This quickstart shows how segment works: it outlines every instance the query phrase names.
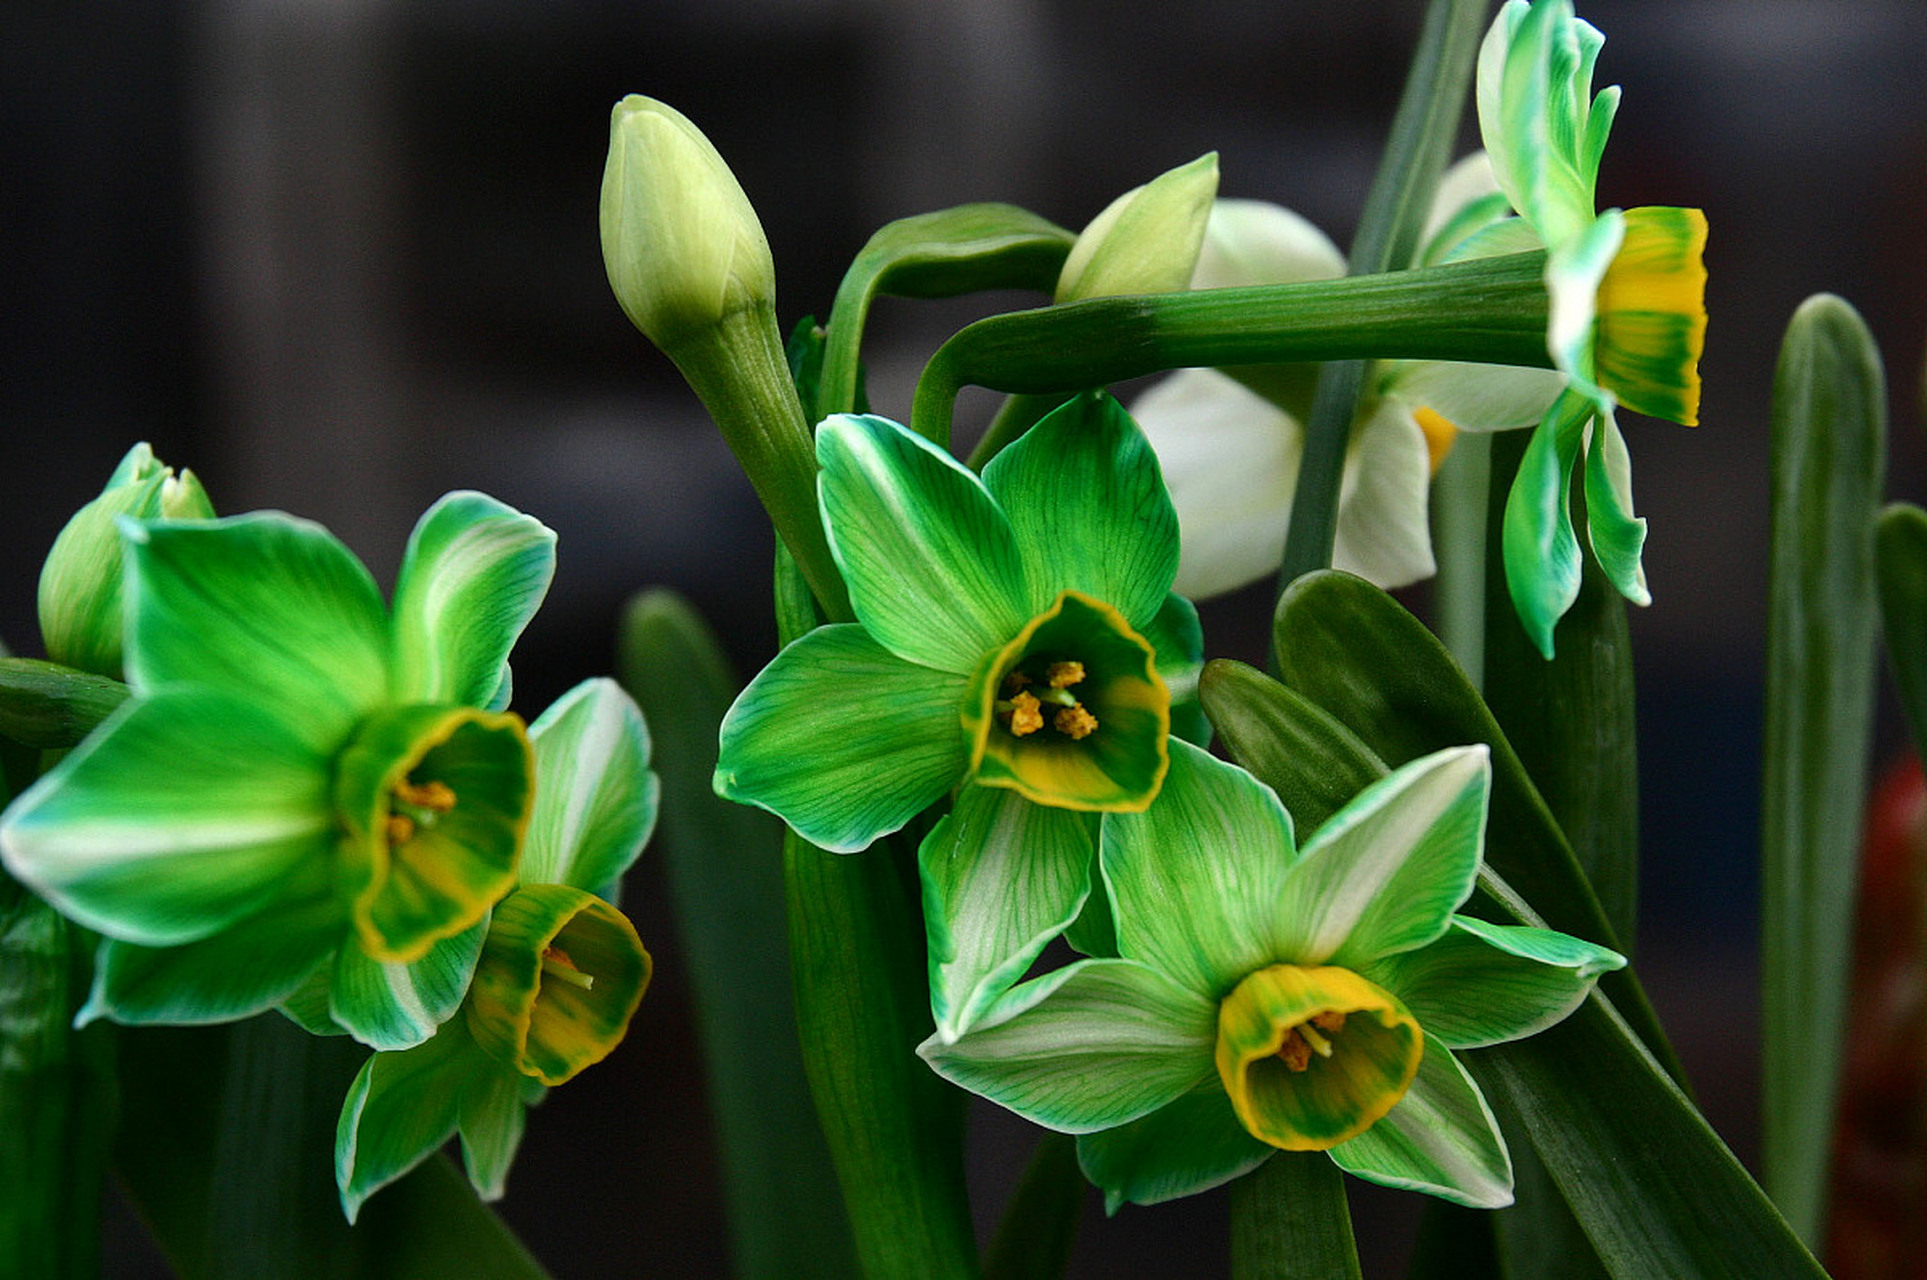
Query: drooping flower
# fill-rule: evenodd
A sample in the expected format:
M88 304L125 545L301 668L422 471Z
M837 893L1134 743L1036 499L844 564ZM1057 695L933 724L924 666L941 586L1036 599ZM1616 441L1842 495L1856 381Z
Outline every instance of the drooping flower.
M324 969L333 1017L365 1042L390 1048L420 1042L458 1003L482 944L487 908L513 885L532 791L532 759L521 719L498 709L508 700L508 653L552 578L554 534L535 520L478 493L454 492L429 508L411 536L390 611L365 567L324 528L274 511L207 521L122 521L126 550L126 668L133 697L9 808L0 824L0 858L11 873L76 921L104 935L84 1019L186 1023L228 1021L272 1007Z
M1234 370L1188 369L1168 375L1131 406L1160 457L1179 517L1183 548L1176 589L1194 599L1219 594L1275 573L1281 562L1297 481L1316 366L1284 365ZM1483 425L1524 425L1537 420L1562 384L1542 370L1392 360L1375 365L1370 391L1354 424L1341 484L1332 563L1387 588L1406 585L1434 573L1427 514L1430 479L1451 445L1458 420L1471 414ZM1200 289L1333 279L1346 274L1345 258L1327 236L1298 214L1266 201L1221 199L1215 204L1190 287ZM1482 154L1476 152L1453 167L1441 182L1418 265L1441 261L1453 247L1506 211Z
M1166 738L1175 714L1184 732L1200 732L1194 684L1202 644L1194 609L1169 589L1177 562L1177 526L1153 455L1130 417L1106 395L1082 395L1046 417L987 466L981 480L929 442L893 422L875 416L833 415L817 430L821 505L833 552L846 579L858 622L822 627L787 647L753 680L723 720L715 785L719 795L772 810L813 843L842 853L864 849L965 781L1008 790L1039 805L1080 812L1142 810L1155 797L1167 766Z
M651 977L652 962L628 919L615 907L619 879L645 846L656 820L659 783L649 768L650 740L640 711L613 681L592 678L564 695L530 726L538 779L519 885L494 907L474 977L457 1015L444 1022L430 1039L406 1051L373 1053L349 1088L336 1129L336 1177L344 1213L352 1223L366 1198L405 1174L458 1132L469 1179L484 1200L500 1198L530 1104L610 1053L623 1038ZM288 1011L311 1030L330 1031L322 1004L297 999Z
M1547 348L1568 389L1542 417L1509 498L1503 537L1508 584L1523 625L1543 653L1551 657L1553 627L1579 594L1580 550L1570 519L1569 486L1573 466L1583 451L1590 540L1599 564L1618 591L1638 604L1651 600L1640 563L1646 523L1632 514L1629 457L1613 411L1618 405L1692 426L1697 420L1700 386L1697 366L1705 335L1705 217L1698 209L1644 208L1595 212L1596 174L1620 96L1616 86L1593 95L1590 79L1604 36L1574 16L1570 0L1507 0L1482 45L1476 77L1480 127L1500 188L1520 217L1494 224L1459 248L1456 257L1544 248L1547 253L1546 281L1552 302Z
M1487 1208L1511 1201L1511 1160L1483 1097L1452 1051L1515 1040L1558 1022L1586 996L1598 974L1624 964L1617 954L1549 930L1493 925L1455 913L1471 893L1482 847L1490 775L1485 747L1452 748L1410 763L1365 790L1296 849L1289 817L1272 792L1236 768L1178 742L1160 801L1145 813L1105 816L1099 862L1115 908L1118 957L1083 960L1016 987L954 1044L933 1035L918 1050L942 1076L1054 1130L1078 1134L1081 1165L1115 1209L1121 1202L1153 1203L1220 1185L1282 1150L1326 1150L1339 1166L1365 1179Z

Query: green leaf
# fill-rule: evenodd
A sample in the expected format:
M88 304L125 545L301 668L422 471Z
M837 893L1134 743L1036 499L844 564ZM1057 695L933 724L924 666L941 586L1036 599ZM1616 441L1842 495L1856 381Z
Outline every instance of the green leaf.
M1824 1220L1827 1164L1845 1024L1850 943L1871 729L1876 618L1873 534L1885 459L1886 393L1877 347L1857 314L1838 298L1820 294L1802 305L1789 325L1775 373L1763 821L1763 1166L1765 1183L1804 1239L1818 1242Z
M122 526L128 549L126 665L130 684L143 695L176 684L204 685L243 697L281 719L316 753L331 754L361 716L387 698L387 620L380 595L368 571L334 536L318 525L273 511L209 521L161 522Z
M917 1050L939 1075L1050 1129L1087 1134L1139 1118L1183 1095L1212 1070L1211 1055L1216 1036L1217 1008L1211 999L1181 987L1152 968L1127 958L1081 960L1014 990L971 1031L950 1045L933 1036Z
M166 946L208 937L274 899L283 879L307 860L334 858L327 769L286 723L254 703L207 689L181 689L131 701L15 802L0 825L0 850L10 871L80 924L146 946Z
M1220 1079L1214 1071L1192 1089L1162 1107L1132 1122L1077 1137L1078 1160L1087 1177L1105 1192L1106 1212L1112 1215L1126 1202L1149 1206L1214 1188L1246 1173L1280 1153L1251 1135L1237 1118Z
M984 1280L1060 1280L1068 1268L1088 1186L1079 1168L1076 1141L1068 1135L1047 1133L1041 1138L1012 1195L984 1260Z
M333 966L329 1012L333 1021L360 1041L378 1050L405 1050L425 1042L458 1011L469 986L489 925L484 919L463 932L435 943L421 959L407 964L374 960L352 938L342 945Z
M1082 813L1039 806L1007 789L965 785L952 808L919 847L929 952L932 1010L941 1038L952 1042L1023 976L1047 944L1074 921L1089 895L1095 851L1094 821Z
M1881 510L1876 527L1876 562L1882 623L1888 656L1901 697L1901 703L1918 753L1927 758L1927 753L1927 684L1927 512L1911 504L1895 503Z
M662 780L662 820L658 846L681 941L681 963L692 989L716 1134L735 1273L744 1280L838 1280L856 1273L856 1260L829 1149L812 1113L791 992L779 827L766 813L720 799L711 788L720 721L739 685L710 630L685 600L663 589L636 596L625 613L618 645L618 670L653 728Z
M1278 947L1287 874L1295 857L1291 821L1275 796L1242 771L1180 741L1171 742L1171 767L1157 801L1141 814L1107 814L1101 831L1101 865L1116 912L1120 954L1151 966L1187 990L1215 1000L1222 997L1249 974L1287 954Z
M969 755L959 718L966 682L962 676L909 663L887 650L858 625L844 624L816 629L785 648L743 692L721 722L716 794L776 812L819 846L847 853L865 848L880 835L896 830L952 787L965 773Z
M1490 781L1489 753L1480 746L1444 750L1404 765L1357 796L1308 838L1286 880L1277 913L1284 942L1275 953L1308 964L1330 963L1354 968L1379 955L1421 946L1444 934L1451 914L1470 895L1479 860Z
M940 449L887 419L839 414L824 421L817 434L821 506L835 559L848 583L858 620L881 645L908 662L958 674L970 674L986 654L1009 641L1032 615L1024 569L1009 519L977 478Z
M613 679L586 679L557 700L530 726L529 736L535 752L536 795L520 863L519 882L568 884L616 901L620 876L636 861L655 826L661 783L649 768L651 745L648 728L638 707Z
M1330 1149L1331 1159L1342 1169L1380 1185L1420 1191L1472 1207L1495 1208L1512 1201L1512 1170L1506 1147L1483 1095L1448 1049L1428 1041L1416 1078L1402 1099L1383 1119L1359 1136Z
M984 468L983 484L1011 521L1029 589L1029 613L1046 610L1062 589L1073 589L1112 605L1136 629L1150 622L1163 606L1177 571L1179 548L1177 519L1149 442L1116 400L1101 392L1077 397L1049 414Z
M508 653L546 594L555 571L555 533L538 521L478 492L459 491L446 494L424 513L411 534L397 580L393 611L393 673L390 692L395 701L487 706L505 679Z
M76 745L128 697L128 688L119 681L35 659L0 657L0 734L29 747L63 749Z
M1316 830L1360 792L1389 773L1389 768L1346 727L1302 695L1242 663L1218 658L1207 664L1200 681L1200 699L1234 759L1260 781L1275 790L1298 829Z
M1360 1273L1342 1175L1323 1152L1271 1152L1271 1157L1248 1176L1233 1184L1231 1238L1233 1276L1238 1280L1358 1280Z

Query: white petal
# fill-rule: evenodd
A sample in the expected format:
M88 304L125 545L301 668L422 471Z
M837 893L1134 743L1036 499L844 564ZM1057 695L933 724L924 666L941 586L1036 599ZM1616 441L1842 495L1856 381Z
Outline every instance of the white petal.
M1292 417L1233 379L1212 369L1179 370L1149 389L1130 410L1157 452L1180 524L1181 561L1174 589L1194 599L1230 591L1278 570L1302 451L1302 428Z
M1382 399L1373 413L1356 428L1342 482L1333 556L1333 567L1356 574L1387 589L1410 584L1435 573L1428 523L1430 459L1425 437L1406 405Z
M1271 202L1246 199L1218 199L1214 204L1206 226L1205 238L1191 282L1192 289L1280 284L1340 277L1346 273L1346 259L1329 237L1301 215Z
M1441 177L1419 243L1427 245L1444 225L1468 204L1500 192L1490 159L1485 151L1477 150L1463 157L1447 169Z
M1413 407L1428 407L1445 418L1461 431L1484 432L1535 426L1566 385L1565 376L1555 370L1446 361L1408 361L1387 368L1380 392Z

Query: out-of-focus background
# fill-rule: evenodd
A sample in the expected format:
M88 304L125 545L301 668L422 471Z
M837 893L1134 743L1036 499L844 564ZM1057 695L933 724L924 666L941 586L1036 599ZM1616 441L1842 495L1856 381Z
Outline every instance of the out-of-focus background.
M760 211L777 257L781 321L825 312L845 263L882 221L972 199L1013 200L1075 229L1119 192L1210 148L1220 151L1224 194L1277 199L1347 240L1387 129L1422 7L1414 0L1352 5L1216 0L1171 7L1076 0L462 0L76 0L0 7L0 638L34 653L37 565L60 526L137 439L200 473L220 510L280 507L326 522L390 582L410 523L443 490L478 487L539 516L561 533L559 577L516 657L518 708L531 715L577 679L609 670L616 610L635 588L671 584L703 608L747 673L769 657L768 533L748 487L673 368L629 327L607 292L595 225L609 105L632 90L669 100L708 131ZM1763 662L1769 384L1780 330L1802 297L1832 289L1859 307L1883 345L1894 408L1892 495L1927 499L1918 392L1927 315L1927 11L1915 0L1594 0L1579 7L1608 37L1597 80L1626 90L1600 183L1601 205L1698 204L1711 222L1703 426L1626 419L1655 604L1633 618L1640 687L1644 856L1639 963L1717 1125L1746 1160L1754 1155L1759 687ZM558 1275L716 1275L727 1263L695 1034L658 861L647 854L629 895L659 974L623 1050L535 1112L502 1211ZM1078 1274L1206 1274L1223 1269L1224 1209L1219 1197L1123 1214L1079 1243ZM867 351L875 407L901 417L922 358L988 303L879 305ZM973 1123L982 1215L993 1213L1029 1143L1022 1124L983 1108ZM1264 588L1206 607L1207 653L1262 660ZM1396 1263L1413 1217L1410 1199L1362 1191L1367 1270ZM124 1212L111 1219L110 1267L137 1277L159 1266ZM961 430L988 417L989 397L965 397ZM1898 722L1887 710L1879 751L1897 750Z

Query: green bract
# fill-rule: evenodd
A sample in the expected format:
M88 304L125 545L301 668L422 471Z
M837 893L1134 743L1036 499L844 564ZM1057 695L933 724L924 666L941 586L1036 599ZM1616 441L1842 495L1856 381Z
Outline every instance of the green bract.
M377 1052L365 1063L346 1096L337 1127L336 1176L344 1212L352 1222L368 1196L403 1175L459 1131L468 1177L483 1199L499 1199L522 1132L526 1107L612 1051L623 1037L651 976L652 962L629 921L613 906L620 876L638 857L657 820L659 781L649 769L650 739L640 712L612 680L592 678L564 695L530 726L537 771L536 795L518 887L496 905L460 1016L448 1019L426 1042L400 1052Z
M1167 766L1167 729L1202 733L1194 692L1201 645L1195 610L1170 590L1178 559L1177 524L1153 454L1129 416L1107 395L1080 396L1047 416L988 466L980 480L931 443L884 418L839 414L824 421L817 434L821 510L858 622L819 628L783 650L740 696L723 721L715 786L720 795L771 810L819 847L846 852L864 849L967 779L1049 807L1083 812L1140 810L1154 799Z
M1365 1179L1487 1208L1511 1201L1510 1157L1482 1096L1451 1051L1514 1040L1558 1022L1587 995L1597 974L1624 964L1617 954L1549 930L1495 926L1454 913L1471 893L1482 845L1490 773L1485 747L1452 748L1412 762L1360 793L1297 850L1289 817L1272 792L1242 771L1178 742L1162 795L1149 811L1103 818L1100 863L1116 914L1118 957L1083 960L1012 989L954 1044L935 1035L918 1050L940 1074L1047 1127L1079 1135L1080 1162L1114 1209L1125 1200L1148 1204L1210 1188L1255 1167L1277 1149L1329 1151L1335 1163Z
M1570 517L1571 469L1584 450L1589 537L1601 567L1619 592L1639 604L1650 600L1640 561L1646 523L1632 514L1629 456L1614 415L1617 404L1688 425L1696 424L1700 391L1697 363L1704 343L1705 216L1696 209L1650 208L1594 213L1596 175L1620 96L1616 87L1591 94L1591 74L1604 37L1574 16L1569 0L1511 0L1501 9L1481 49L1476 87L1481 130L1500 188L1520 215L1473 235L1454 255L1462 258L1545 247L1551 308L1547 348L1568 389L1542 417L1509 497L1503 538L1507 581L1521 620L1542 653L1551 656L1553 627L1577 597L1581 574L1580 550Z
M39 622L48 657L63 665L118 679L122 673L122 546L116 523L119 517L193 519L211 518L215 513L198 479L187 469L178 474L158 461L147 443L136 444L123 458L98 497L77 511L58 536L42 568L38 597Z
M493 708L508 700L508 651L545 593L554 569L554 534L538 522L478 493L448 494L417 523L401 568L391 612L363 565L321 526L271 511L209 521L121 521L126 548L126 667L133 696L0 819L0 856L8 870L75 920L105 935L83 1019L186 1023L239 1019L279 1003L312 978L327 989L330 1016L365 1042L385 1048L420 1042L459 1002L483 939L487 908L513 885L533 788L532 761L521 719Z

